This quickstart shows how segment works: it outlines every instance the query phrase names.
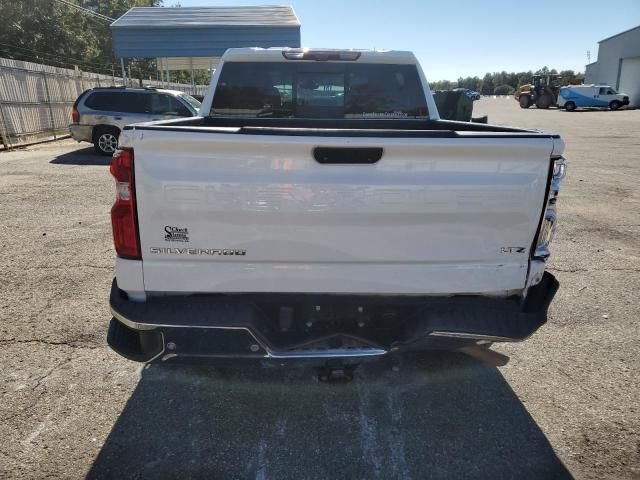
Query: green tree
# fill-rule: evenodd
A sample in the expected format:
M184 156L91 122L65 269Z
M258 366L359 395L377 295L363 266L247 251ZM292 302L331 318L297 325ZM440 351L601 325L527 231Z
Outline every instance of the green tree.
M456 84L453 82L446 80L440 80L442 81L431 82L430 85L431 90L452 90L450 89L456 88Z
M479 77L475 76L474 77L458 78L458 88L464 88L479 92L481 88L482 81Z
M563 70L558 73L562 76L562 85L579 85L584 83L584 73L577 73L572 70Z
M115 63L112 51L111 34L108 21L94 17L55 0L0 0L0 10L2 14L2 28L0 28L0 56L69 68L76 66L83 70L109 74ZM112 18L117 18L133 6L160 6L163 0L79 0L78 5ZM149 70L149 60L144 63L134 63L132 70Z
M459 77L456 82L450 82L446 80L442 80L431 83L433 89L447 89L457 87L470 89L480 92L485 95L498 94L506 94L501 92L507 91L510 94L521 86L530 83L533 72L533 70L519 72L509 72L503 71L499 72L487 73L481 80L478 76ZM543 74L548 75L558 74L562 76L562 84L564 85L584 83L584 73L577 73L572 70L565 70L559 71L554 68L550 69L546 66L536 71L536 74Z
M483 95L492 95L494 92L495 84L494 86L493 75L490 73L486 73L482 81L482 84L480 92Z
M0 11L2 15L2 27L0 27L0 57L22 60L68 68L77 67L81 70L96 73L110 74L114 72L118 77L121 73L120 63L113 57L111 31L109 22L81 12L76 9L56 0L0 0ZM70 0L78 5L105 16L116 19L133 7L163 6L163 0ZM157 80L158 75L155 59L127 59L127 66L133 78ZM171 72L171 80L183 83L191 83L190 71ZM194 75L196 83L209 83L209 71L195 71Z
M515 89L511 85L505 84L504 84L497 86L494 90L494 94L497 95L511 95L514 93Z

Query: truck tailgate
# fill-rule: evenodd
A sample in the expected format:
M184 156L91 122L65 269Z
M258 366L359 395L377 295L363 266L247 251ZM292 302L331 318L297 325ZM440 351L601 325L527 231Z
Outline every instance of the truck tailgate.
M540 220L550 168L553 140L547 136L518 137L461 135L447 138L351 137L267 135L151 129L126 132L133 136L136 192L145 290L152 292L298 292L399 294L488 293L524 288L527 275L531 245ZM371 164L322 164L313 157L316 147L382 148L382 158Z

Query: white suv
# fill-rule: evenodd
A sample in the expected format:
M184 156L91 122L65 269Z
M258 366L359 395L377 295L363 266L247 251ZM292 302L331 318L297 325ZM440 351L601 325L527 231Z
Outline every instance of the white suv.
M73 105L72 116L73 123L69 127L71 136L79 142L84 141L93 143L97 151L104 155L112 155L117 148L119 135L124 126L131 124L166 119L197 116L200 102L194 98L180 91L159 89L151 87L141 88L110 87L89 89L80 95Z

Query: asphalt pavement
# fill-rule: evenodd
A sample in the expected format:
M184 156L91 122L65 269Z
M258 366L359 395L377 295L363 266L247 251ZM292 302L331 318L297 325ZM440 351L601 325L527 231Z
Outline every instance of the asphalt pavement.
M386 361L358 368L354 381L344 384L319 384L312 370L139 366L108 350L105 341L109 318L108 294L115 267L108 212L115 196L107 158L97 155L90 146L66 140L0 153L0 422L0 478L264 479L423 479L427 478L640 479L639 347L640 285L640 110L579 112L520 110L513 99L484 99L476 103L474 115L488 115L491 122L557 131L566 139L569 168L559 199L560 225L549 266L562 285L550 310L550 321L527 342L494 347L512 358L507 367L490 367L460 354L434 354L406 357L395 369Z

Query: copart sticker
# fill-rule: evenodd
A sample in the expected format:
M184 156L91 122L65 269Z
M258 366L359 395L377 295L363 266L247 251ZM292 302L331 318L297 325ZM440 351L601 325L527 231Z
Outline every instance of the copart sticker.
M187 227L166 226L164 227L165 237L165 241L172 242L189 242L188 231Z

